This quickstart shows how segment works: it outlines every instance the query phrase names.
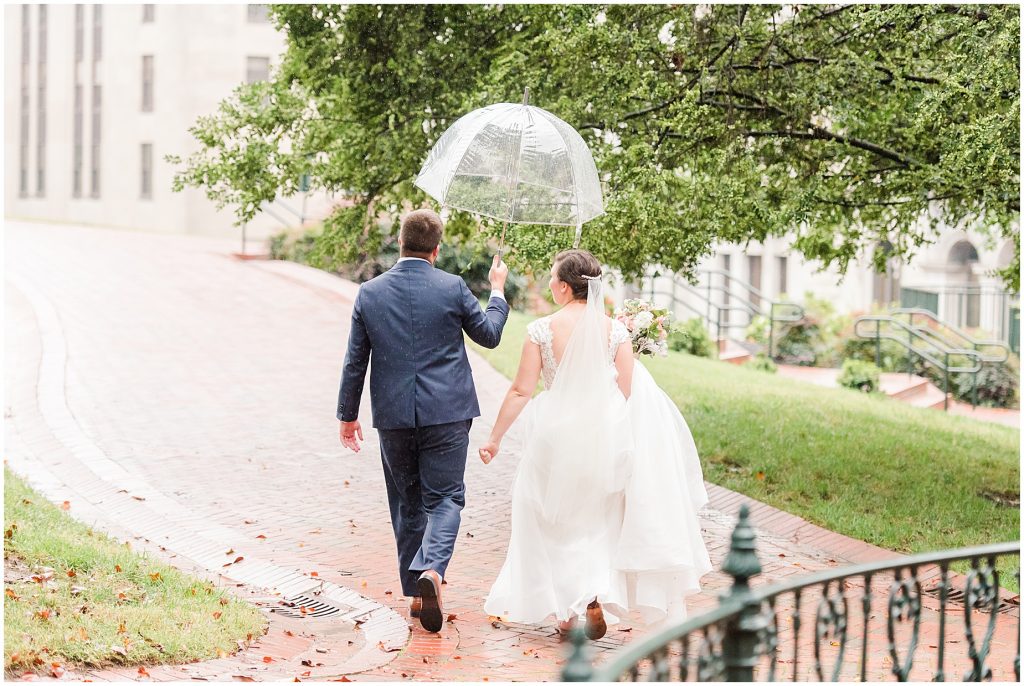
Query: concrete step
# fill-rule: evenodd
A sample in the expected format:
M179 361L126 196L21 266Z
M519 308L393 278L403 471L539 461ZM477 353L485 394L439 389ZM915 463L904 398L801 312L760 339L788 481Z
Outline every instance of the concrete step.
M908 398L906 397L899 399L913 406L918 407L938 409L943 409L945 397L943 392L932 384L928 383L924 388Z
M916 375L910 375L903 373L881 373L880 378L880 390L890 397L907 400L925 391L930 384L929 379Z
M741 365L745 363L752 358L751 352L740 344L730 339L719 339L718 344L719 355L718 359L732 364Z

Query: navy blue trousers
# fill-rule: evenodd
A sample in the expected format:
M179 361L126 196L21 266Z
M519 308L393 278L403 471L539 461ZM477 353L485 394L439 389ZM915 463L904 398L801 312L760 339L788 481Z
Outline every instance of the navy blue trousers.
M465 487L464 478L472 419L458 422L410 429L378 430L392 524L396 541L403 594L407 596L418 595L416 580L424 570L433 569L444 577L455 546L461 521L461 512L465 505Z

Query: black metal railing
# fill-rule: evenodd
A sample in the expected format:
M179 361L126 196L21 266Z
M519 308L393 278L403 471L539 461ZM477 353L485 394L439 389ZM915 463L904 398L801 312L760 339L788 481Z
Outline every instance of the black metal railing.
M893 340L907 351L908 361L908 374L913 370L913 355L942 372L944 383L943 391L944 395L943 409L947 411L950 392L950 375L956 373L971 374L973 378L972 405L977 406L977 374L982 369L983 354L973 349L948 347L946 343L937 333L926 327L916 327L893 316L885 315L866 315L857 318L854 322L854 334L858 337L875 340L876 366L882 368L881 340ZM952 363L959 359L971 361L969 366Z
M769 586L751 587L750 580L762 572L754 550L755 536L744 504L722 570L733 577L733 584L715 609L621 649L604 665L593 667L582 630L573 634L573 648L562 674L563 681L776 681L877 680L886 676L901 681L920 680L926 670L933 680L980 680L1020 678L1019 604L1000 588L999 560L1017 558L1012 570L1019 586L1020 542L978 546L825 570ZM1014 635L1018 644L1012 661L1003 653L993 671L992 648L999 618L1003 621L1000 645ZM921 636L922 617L937 614L938 627ZM951 637L950 620L956 615L963 616L963 633ZM968 563L966 576L950 571L953 563ZM927 664L916 655L922 643L928 646ZM948 645L967 648L954 657ZM860 588L859 612L852 612Z
M702 279L700 285L692 285L677 274L667 275L671 284L671 291L659 290L655 288L657 276L649 274L647 293L652 302L657 296L668 298L671 303L670 309L674 312L680 307L687 309L702 319L707 327L713 328L716 345L721 340L723 332L736 328L747 328L755 316L763 316L768 322L768 357L773 359L777 325L801 321L805 314L803 306L787 301L776 301L769 298L753 285L733 276L727 271L716 269L705 269L698 272ZM730 316L734 311L747 315L746 320L735 320ZM685 298L679 297L679 291L691 295L698 305ZM721 277L721 285L715 285L715 276Z

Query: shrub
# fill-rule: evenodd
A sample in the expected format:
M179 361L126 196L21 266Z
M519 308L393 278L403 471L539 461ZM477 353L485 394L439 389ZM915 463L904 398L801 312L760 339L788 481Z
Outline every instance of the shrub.
M982 406L1007 408L1017 406L1019 383L1018 373L1013 363L997 364L985 363L977 375L977 396L978 404ZM957 399L963 402L971 403L975 379L973 374L955 374L956 379L951 379L951 390Z
M775 374L777 371L777 365L764 354L758 354L746 362L743 366L749 369Z
M877 392L880 387L880 370L874 363L857 360L849 359L844 361L838 381L840 386L869 393Z
M839 340L841 332L846 328L849 317L837 314L832 304L828 300L816 298L812 293L806 292L803 306L806 314L800 321L788 325L780 324L776 329L775 357L783 363L810 366L831 366L837 363L840 358ZM760 329L767 328L767 322L763 323L755 321L748 330L748 335L759 335ZM767 344L767 331L762 336Z
M689 320L675 324L668 340L670 348L675 351L680 351L702 357L713 357L715 353L715 345L700 318L696 317Z

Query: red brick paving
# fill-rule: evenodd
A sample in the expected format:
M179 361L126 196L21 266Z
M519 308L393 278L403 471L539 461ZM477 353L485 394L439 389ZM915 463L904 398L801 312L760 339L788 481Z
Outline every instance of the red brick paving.
M541 627L502 624L482 613L482 601L502 561L509 525L508 493L517 458L517 436L510 434L505 455L489 466L470 460L462 535L447 576L446 611L454 616L438 636L400 625L406 600L398 595L394 549L374 433L369 431L363 452L355 456L339 446L333 413L354 284L292 264L244 262L228 258L231 246L210 240L8 222L7 371L9 421L4 425L11 465L48 494L66 493L74 514L124 537L164 525L168 540L180 541L188 530L212 544L160 548L157 539L138 543L169 562L208 574L202 563L225 541L258 564L237 574L255 580L274 578L293 589L315 577L370 601L377 631L389 641L368 670L351 661L364 644L345 645L356 632L307 620L307 636L285 641L282 619L273 619L269 635L235 656L184 667L148 668L155 681L191 678L228 679L240 673L258 679L292 678L310 669L299 664L314 644L334 653L306 679L346 676L354 680L556 680L567 650L558 640L553 622ZM723 561L738 503L750 502L764 573L753 582L760 585L846 563L895 555L832 533L710 484L711 504L701 513L702 527L715 568ZM484 439L509 382L472 355L484 416L473 425L473 442ZM1000 623L992 667L1005 679L1019 622L1015 613ZM125 487L147 489L167 512L145 519L111 493ZM595 646L598 659L646 632L632 617ZM692 615L712 607L730 580L717 570L703 579L704 592L691 601ZM870 653L885 655L884 608L876 598ZM813 615L807 614L800 632L800 672L811 665ZM963 631L951 620L947 665L964 665ZM94 670L89 679L137 679L133 669ZM58 370L53 360L54 340L64 346L67 362ZM72 426L49 426L65 402ZM264 589L252 581L238 591L251 597ZM63 396L55 401L52 382L62 374ZM872 583L880 599L889 580L878 577ZM936 651L921 647L916 656L921 665ZM934 632L935 611L927 611L923 626ZM272 670L261 663L268 651L276 657ZM55 318L38 311L51 303ZM362 600L341 594L353 607ZM861 604L851 601L854 621ZM814 612L806 599L801 614Z

